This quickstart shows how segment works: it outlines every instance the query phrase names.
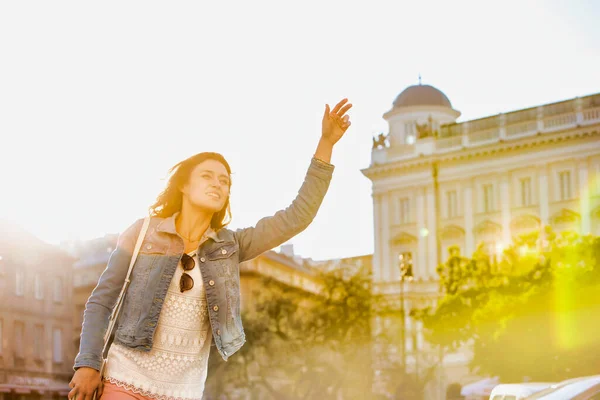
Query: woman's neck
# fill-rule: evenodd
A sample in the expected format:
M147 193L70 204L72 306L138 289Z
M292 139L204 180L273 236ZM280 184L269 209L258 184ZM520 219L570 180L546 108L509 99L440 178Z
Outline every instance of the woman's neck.
M182 209L176 219L175 223L177 232L185 239L188 241L196 241L200 239L210 225L213 214L198 209L184 202Z

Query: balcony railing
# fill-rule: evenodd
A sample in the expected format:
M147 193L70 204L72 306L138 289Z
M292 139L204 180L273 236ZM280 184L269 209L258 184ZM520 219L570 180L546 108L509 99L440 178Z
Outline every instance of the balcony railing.
M463 143L463 139L462 136L450 136L452 137L447 137L438 139L436 142L436 149L439 151L454 149L458 147L461 147Z
M460 123L447 124L440 127L440 136L436 139L431 151L436 152L448 152L460 149L464 147L472 147L492 143L501 139L508 140L536 134L549 132L597 123L600 123L600 93L591 96L545 105ZM388 148L384 157L388 160L402 158L419 153L427 153L420 150L415 152L415 146L401 145Z
M587 122L590 121L595 121L600 120L600 107L598 108L597 108L586 110L583 111L583 120Z
M494 141L498 139L500 135L499 128L494 128L492 129L482 130L480 131L470 132L468 136L469 138L469 144L479 144L485 142Z
M507 137L511 137L528 134L529 133L533 133L537 132L537 121L530 121L523 123L508 125L506 127L506 133Z
M544 118L543 123L543 128L546 130L552 130L560 128L564 128L566 126L572 125L576 125L576 115L573 111L573 113L564 114L553 116L548 118Z

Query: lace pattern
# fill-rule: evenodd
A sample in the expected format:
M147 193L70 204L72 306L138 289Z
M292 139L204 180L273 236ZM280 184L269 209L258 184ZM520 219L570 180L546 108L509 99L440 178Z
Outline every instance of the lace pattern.
M113 378L105 378L104 380L137 394L158 400L203 400L200 398L193 399L187 398L177 397L162 395L157 395L152 393L145 390L139 389L133 385L117 380Z
M150 352L144 352L126 347L120 344L113 344L109 350L105 376L106 380L119 386L151 398L161 400L180 400L201 399L207 374L208 360L212 338L208 316L205 291L199 267L188 272L195 281L192 290L181 293L178 286L183 269L178 265L166 295L154 336L153 346ZM196 265L199 265L196 255Z

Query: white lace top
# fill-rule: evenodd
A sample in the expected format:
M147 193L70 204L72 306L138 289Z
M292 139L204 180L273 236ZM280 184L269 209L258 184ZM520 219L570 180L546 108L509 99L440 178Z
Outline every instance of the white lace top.
M168 289L156 329L151 352L144 352L128 348L119 344L113 344L108 351L105 379L112 383L150 398L162 400L185 400L202 398L207 374L208 358L212 339L204 286L202 280L197 255L193 255L197 266L189 272L194 281L194 288L181 294L179 287L179 281L184 269L179 264Z

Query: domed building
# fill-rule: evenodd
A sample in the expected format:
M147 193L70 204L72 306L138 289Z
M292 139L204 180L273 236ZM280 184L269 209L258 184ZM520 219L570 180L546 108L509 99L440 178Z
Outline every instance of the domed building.
M600 235L600 93L457 123L460 115L444 92L434 86L420 84L406 87L393 101L391 109L382 115L389 125L388 133L373 139L371 165L361 171L372 182L374 218L373 291L385 296L389 304L404 312L404 318L376 317L373 332L384 331L401 339L397 348L377 352L383 361L376 368L376 377L383 393L390 390L393 380L386 380L385 367L393 357L411 373L421 374L434 364L441 365L434 380L428 385L425 399L443 399L446 387L452 382L469 383L477 378L469 374L470 350L465 349L453 354L442 354L424 340L421 323L409 317L410 310L434 307L440 294L437 266L448 259L450 246L469 258L479 244L483 244L490 254L499 256L515 237L551 225L556 231L567 230Z
M418 84L407 88L398 95L393 103L393 108L383 115L389 126L388 143L398 145L405 144L412 145L419 139L438 136L441 125L452 123L460 116L460 112L452 108L451 102L443 92L433 86Z

